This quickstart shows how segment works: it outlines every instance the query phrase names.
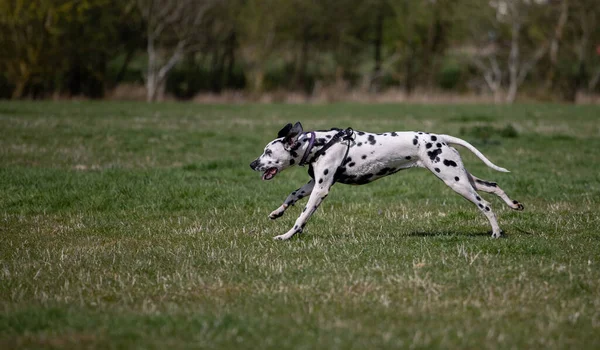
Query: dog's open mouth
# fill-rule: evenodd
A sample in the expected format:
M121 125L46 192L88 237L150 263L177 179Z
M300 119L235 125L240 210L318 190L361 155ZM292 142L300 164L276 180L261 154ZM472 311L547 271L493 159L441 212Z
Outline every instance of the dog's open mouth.
M274 168L270 168L265 171L262 177L263 180L270 180L277 174L278 170L279 169L272 167Z

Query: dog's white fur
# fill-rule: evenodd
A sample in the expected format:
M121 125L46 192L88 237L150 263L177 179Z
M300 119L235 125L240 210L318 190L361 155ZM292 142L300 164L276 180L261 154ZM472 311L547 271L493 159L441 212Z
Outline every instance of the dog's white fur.
M512 209L523 210L523 206L518 202L510 199L496 183L479 179L468 172L464 167L459 154L450 144L460 145L468 149L492 169L503 172L509 171L492 163L476 148L464 140L447 135L439 135L420 132L392 132L377 134L355 131L351 138L337 139L338 129L314 132L316 141L314 147L309 148L311 133L303 133L302 125L298 122L293 126L289 124L281 130L278 138L267 144L262 155L250 164L253 170L264 172L263 179L270 180L278 173L290 166L298 164L306 153L309 164L310 181L289 195L283 204L268 216L273 220L283 215L286 209L305 196L310 196L307 204L291 230L273 238L286 240L301 232L308 220L327 196L332 185L337 182L348 184L365 184L407 168L420 167L428 169L455 191L476 205L489 221L492 228L492 237L499 238L502 233L489 203L480 197L476 191L492 193L500 197ZM326 144L326 150L322 156L318 153Z

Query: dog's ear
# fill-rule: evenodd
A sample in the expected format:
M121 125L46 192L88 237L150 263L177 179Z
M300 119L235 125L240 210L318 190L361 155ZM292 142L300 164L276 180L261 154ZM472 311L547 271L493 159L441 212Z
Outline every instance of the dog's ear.
M278 133L278 135L277 137L279 138L287 136L290 131L292 128L293 127L291 123L289 123L283 127Z
M299 136L299 135L303 133L303 128L300 122L296 122L294 126L292 127L291 128L291 124L286 125L285 129L289 126L290 126L289 130L288 130L286 135L284 137L284 143L290 144L290 145L296 142Z

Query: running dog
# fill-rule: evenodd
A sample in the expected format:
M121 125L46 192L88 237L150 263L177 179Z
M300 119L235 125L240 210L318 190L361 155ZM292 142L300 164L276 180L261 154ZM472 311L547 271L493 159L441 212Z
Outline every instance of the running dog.
M491 223L493 238L498 238L503 234L489 203L480 197L476 191L492 193L498 196L513 210L524 210L524 206L517 201L510 199L497 183L480 179L471 174L465 169L459 153L452 145L460 145L471 151L489 167L500 172L510 172L494 164L472 145L461 139L447 135L432 134L423 132L389 132L376 134L348 129L332 129L328 131L318 131L304 132L301 123L297 121L296 125L287 124L278 134L276 139L267 144L262 155L249 165L253 170L263 172L262 180L270 180L286 168L296 165L308 165L308 173L311 179L308 183L291 193L280 207L270 213L269 218L274 219L282 216L287 208L306 196L310 196L307 204L291 229L284 234L273 238L279 240L287 240L303 230L308 220L327 196L333 183L359 185L366 184L404 169L419 167L428 169L452 189L476 205Z

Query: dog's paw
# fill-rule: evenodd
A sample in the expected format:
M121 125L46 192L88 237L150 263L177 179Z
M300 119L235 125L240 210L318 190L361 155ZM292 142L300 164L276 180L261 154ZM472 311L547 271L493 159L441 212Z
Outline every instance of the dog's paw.
M272 238L275 240L287 240L292 237L287 235L288 234L282 234L284 235L279 235Z
M272 220L274 220L284 215L285 211L280 209L277 209L269 214L269 218Z
M493 232L491 236L492 238L497 239L503 236L504 232L501 230L498 232Z
M514 206L510 207L513 209L518 211L522 211L524 210L524 206L519 202L515 200L513 200L513 204Z

